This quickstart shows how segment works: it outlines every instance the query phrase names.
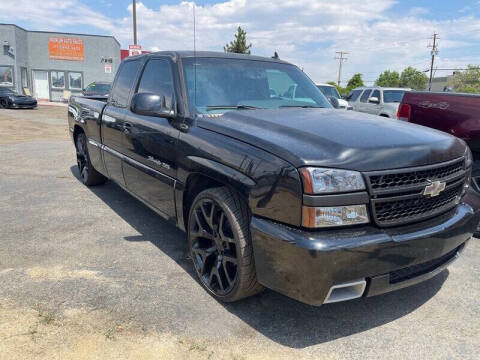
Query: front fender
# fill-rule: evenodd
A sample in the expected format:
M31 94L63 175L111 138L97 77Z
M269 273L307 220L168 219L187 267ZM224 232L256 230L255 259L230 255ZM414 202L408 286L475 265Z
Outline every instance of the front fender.
M193 172L199 173L215 180L231 186L237 189L244 196L248 195L251 189L255 187L256 183L253 179L245 175L239 171L214 160L193 156L189 156L187 157L191 164L191 168Z
M245 200L252 214L258 216L294 226L300 226L301 219L302 187L298 171L289 163L270 153L238 140L207 130L196 127L187 133L181 133L179 140L179 156L177 177L178 181L178 186L176 190L176 205L179 225L182 229L183 219L181 211L183 207L183 193L189 177L193 174L201 174L220 183L235 189Z

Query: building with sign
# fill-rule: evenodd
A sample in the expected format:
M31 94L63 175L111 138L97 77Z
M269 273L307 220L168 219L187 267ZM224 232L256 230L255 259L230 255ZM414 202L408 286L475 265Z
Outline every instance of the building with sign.
M120 43L112 36L108 36L36 31L28 31L16 25L8 24L0 24L0 87L9 87L21 94L31 94L40 100L61 101L73 94L78 93L89 84L95 81L111 82L120 63Z

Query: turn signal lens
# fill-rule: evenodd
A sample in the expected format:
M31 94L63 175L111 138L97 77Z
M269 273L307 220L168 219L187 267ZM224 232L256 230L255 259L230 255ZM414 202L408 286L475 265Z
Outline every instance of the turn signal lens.
M368 223L369 221L368 213L365 205L352 205L348 206L326 207L314 207L302 206L302 226L308 228L318 228L325 227L342 226L359 224Z

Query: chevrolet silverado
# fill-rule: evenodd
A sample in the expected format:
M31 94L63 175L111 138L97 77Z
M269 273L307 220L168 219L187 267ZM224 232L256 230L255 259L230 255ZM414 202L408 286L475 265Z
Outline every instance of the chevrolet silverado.
M109 179L186 232L190 255L199 281L210 294L221 301L235 301L257 293L267 287L303 302L316 305L381 294L420 282L436 275L458 257L478 224L480 215L477 207L466 203L472 164L471 153L463 140L425 127L350 111L336 111L308 77L295 66L281 60L236 54L186 51L182 52L161 52L127 58L121 63L107 101L73 96L68 105L68 122L76 153L80 180L87 186L99 185Z

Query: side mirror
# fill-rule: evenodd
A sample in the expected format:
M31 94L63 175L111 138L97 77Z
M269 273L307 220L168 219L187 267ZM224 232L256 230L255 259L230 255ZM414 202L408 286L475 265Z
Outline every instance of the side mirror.
M131 103L131 111L137 114L141 115L161 117L168 118L174 118L176 115L175 109L174 111L175 106L167 106L165 96L151 93L138 93L133 96Z
M379 102L380 102L378 97L370 97L368 100L369 103L379 104Z
M339 107L339 102L337 98L335 97L329 97L327 98L328 100L334 108L338 109Z

